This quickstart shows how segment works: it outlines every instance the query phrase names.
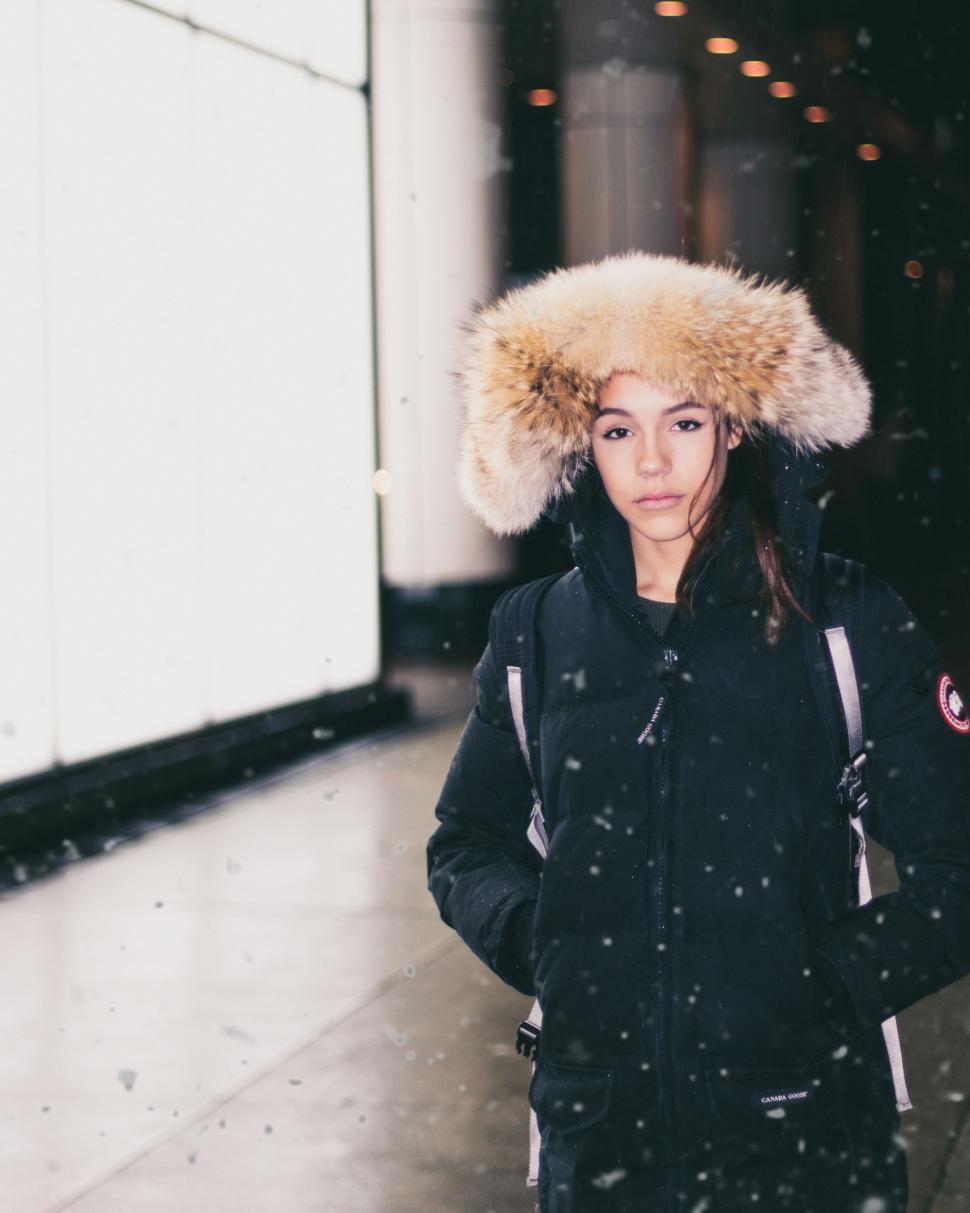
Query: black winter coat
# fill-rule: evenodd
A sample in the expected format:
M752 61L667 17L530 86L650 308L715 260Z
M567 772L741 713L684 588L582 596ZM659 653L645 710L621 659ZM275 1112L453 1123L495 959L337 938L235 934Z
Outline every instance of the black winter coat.
M866 572L862 618L849 630L864 713L870 801L863 814L865 831L894 854L900 889L857 906L853 832L831 812L841 763L812 690L804 621L794 614L777 649L764 646L755 594L760 578L745 499L735 503L722 544L709 555L697 587L693 619L675 614L662 640L649 626L638 598L629 533L592 467L579 491L549 516L570 524L575 567L546 592L539 617L542 677L539 780L550 843L544 866L525 836L531 808L530 782L516 739L502 670L487 647L475 670L477 697L442 789L427 850L429 885L442 917L501 979L540 1000L544 1026L529 1095L542 1135L538 1194L541 1213L799 1211L803 1213L905 1213L908 1179L881 1021L970 971L970 734L959 694L938 700L945 673L934 643L890 585ZM800 600L808 602L817 571L819 511L803 494L825 471L818 457L797 458L779 442L774 447L783 539L796 564ZM664 692L666 702L646 738L643 732Z

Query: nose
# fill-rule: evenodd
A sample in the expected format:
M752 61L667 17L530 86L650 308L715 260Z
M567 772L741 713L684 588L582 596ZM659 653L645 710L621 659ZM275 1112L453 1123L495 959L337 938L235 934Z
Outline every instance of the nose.
M660 439L645 434L641 439L638 446L636 465L637 475L647 477L661 475L669 471L671 466L670 458L665 446Z

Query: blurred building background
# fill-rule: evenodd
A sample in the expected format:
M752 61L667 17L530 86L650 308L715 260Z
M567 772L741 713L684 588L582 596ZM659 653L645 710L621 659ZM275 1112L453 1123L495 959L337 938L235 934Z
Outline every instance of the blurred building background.
M0 219L4 442L0 443L3 584L0 641L0 881L11 908L29 883L110 851L295 770L346 759L346 743L373 735L436 736L414 806L409 897L425 898L419 843L471 692L470 668L484 647L490 606L505 587L571 564L565 537L546 521L520 540L496 540L461 502L454 473L462 414L454 383L464 320L475 306L550 269L633 248L726 262L805 286L823 323L859 357L875 389L873 435L855 449L830 453L822 545L865 562L900 591L940 645L959 685L970 686L970 619L968 316L970 309L968 10L940 4L915 8L863 0L743 0L128 0L6 0L0 11L0 142L5 170ZM17 1209L110 1208L73 1202L81 1173L46 1159L41 1186L19 1171ZM926 1155L919 1209L954 1210L937 1154ZM253 1208L412 1208L385 1195ZM30 952L7 980L11 998L30 978ZM950 1153L965 1125L953 1117L939 1130ZM447 1207L431 1186L412 1207ZM141 1192L123 1207L169 1208Z
M873 436L852 451L833 450L823 543L869 563L903 592L942 639L968 609L967 526L968 449L967 272L970 250L968 158L967 13L941 4L904 10L876 3L598 3L510 2L505 90L513 160L511 274L519 276L634 246L702 259L728 259L749 270L789 278L805 287L824 322L861 360L874 386ZM532 549L541 564L545 536Z
M461 357L461 323L476 305L547 270L631 248L723 261L804 285L824 322L861 360L875 387L874 434L852 451L832 451L822 542L868 563L903 592L967 677L960 633L968 596L968 155L964 45L969 19L932 5L915 20L879 5L642 3L625 0L377 0L362 4L14 0L4 7L5 162L3 307L7 431L0 488L6 499L2 725L0 871L15 879L28 853L90 824L110 833L131 803L165 802L408 713L407 697L383 678L391 660L465 661L481 652L490 605L505 586L570 564L565 536L545 520L519 541L493 538L459 500L454 469L462 412L453 376Z

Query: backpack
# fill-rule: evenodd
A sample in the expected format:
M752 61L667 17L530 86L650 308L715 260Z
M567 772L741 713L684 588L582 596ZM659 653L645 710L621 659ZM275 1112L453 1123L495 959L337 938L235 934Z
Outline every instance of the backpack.
M834 813L839 824L848 822L855 837L853 865L856 871L858 906L872 899L862 815L868 800L865 777L867 759L861 705L847 628L861 614L862 564L821 551L816 567L815 594L809 610L822 626L817 630L805 629L806 656L813 674L811 681L835 757L843 764L836 790ZM527 830L528 839L544 860L549 846L537 777L540 700L541 691L535 630L539 605L547 590L565 574L557 573L506 591L495 604L489 624L489 639L498 664L505 667L510 707L519 744L531 782L533 803ZM893 1079L897 1111L912 1109L906 1082L896 1016L892 1016L881 1025ZM537 998L527 1018L517 1026L516 1051L534 1059L540 1045L542 1012ZM540 1134L534 1110L530 1109L528 1187L537 1186Z

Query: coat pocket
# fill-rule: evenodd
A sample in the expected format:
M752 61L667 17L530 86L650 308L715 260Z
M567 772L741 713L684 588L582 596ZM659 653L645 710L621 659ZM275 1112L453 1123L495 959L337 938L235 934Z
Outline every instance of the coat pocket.
M843 1209L855 1164L855 1149L843 1112L839 1077L825 1055L766 1052L719 1051L705 1059L704 1071L711 1115L711 1165L716 1213L729 1213L750 1208L755 1200L770 1209L780 1192L795 1193L813 1209Z
M548 1126L560 1134L567 1135L592 1127L605 1119L610 1105L613 1083L613 1071L605 1068L572 1066L544 1058L540 1049L528 1093L528 1100L541 1126Z
M730 1126L810 1121L816 1118L828 1118L838 1106L838 1093L831 1065L823 1056L814 1054L783 1054L778 1052L719 1050L705 1059L705 1076L715 1121Z

